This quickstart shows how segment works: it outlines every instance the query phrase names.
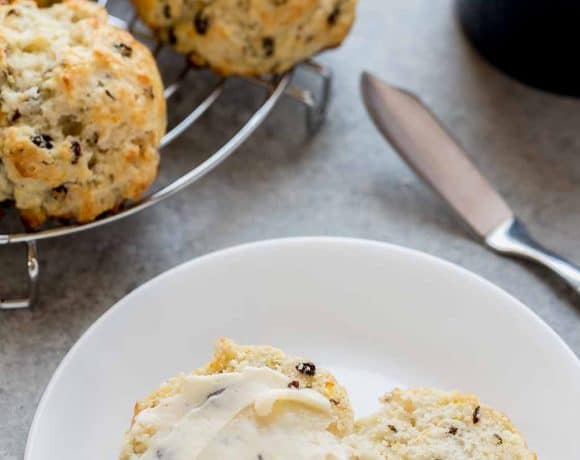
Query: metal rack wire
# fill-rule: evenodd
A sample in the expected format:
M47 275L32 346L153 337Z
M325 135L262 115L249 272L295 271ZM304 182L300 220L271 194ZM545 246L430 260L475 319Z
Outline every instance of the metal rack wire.
M106 225L130 216L161 202L193 184L213 170L237 150L256 130L260 126L283 96L289 97L305 106L307 130L311 134L315 134L324 122L330 95L332 76L330 70L313 61L306 61L299 66L319 79L321 83L318 97L310 90L293 85L293 70L282 75L262 78L245 78L248 84L264 88L266 95L263 101L239 130L214 152L199 164L193 167L167 185L149 193L140 200L126 205L117 213L104 216L90 223L73 225L64 225L33 231L24 231L12 233L0 233L0 245L26 244L27 250L26 264L28 277L28 293L26 297L14 299L4 298L0 291L0 310L8 310L30 308L36 303L38 296L38 282L40 274L36 242L74 234ZM198 105L190 110L188 114L171 127L161 141L160 149L164 149L187 130L216 103L222 94L229 79L221 78ZM152 51L156 59L163 49L163 45L154 41L152 37L140 23L135 14L128 21L114 16L109 16L109 22L118 27L128 30L139 38L154 43ZM187 75L196 70L186 62L171 83L166 85L164 95L168 102L168 112L171 111L173 100L185 83ZM107 0L98 0L99 5L107 6Z

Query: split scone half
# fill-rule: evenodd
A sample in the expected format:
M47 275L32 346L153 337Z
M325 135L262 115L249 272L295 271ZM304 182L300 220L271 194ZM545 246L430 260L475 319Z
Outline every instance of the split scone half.
M371 416L357 421L354 434L348 437L347 442L357 453L359 460L534 460L538 457L526 447L526 442L507 417L495 410L482 404L476 396L463 394L458 392L448 392L427 388L418 388L407 390L396 389L383 397L381 410Z
M213 359L205 366L188 375L183 374L170 379L150 395L136 404L131 426L126 434L120 460L185 460L238 459L242 460L299 459L353 459L350 448L341 442L343 437L351 433L353 425L353 415L347 393L331 374L310 361L288 356L278 349L268 346L240 346L228 339L220 339L217 344Z

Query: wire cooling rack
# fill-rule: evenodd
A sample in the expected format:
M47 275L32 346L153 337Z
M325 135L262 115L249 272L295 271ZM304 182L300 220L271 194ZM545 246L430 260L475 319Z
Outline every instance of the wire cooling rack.
M292 84L295 69L278 76L258 78L243 78L245 83L263 88L265 96L258 108L254 110L244 124L216 150L201 162L183 173L168 184L153 190L138 201L127 204L114 214L105 215L90 223L74 225L55 225L35 231L0 232L0 246L6 245L25 244L27 250L26 265L28 277L28 295L21 298L5 298L0 291L0 310L22 309L34 306L38 297L38 284L40 269L37 253L37 241L66 236L103 226L130 216L165 200L201 179L234 153L254 132L263 122L283 96L294 99L305 107L307 131L313 135L324 122L330 95L332 76L330 69L310 60L302 63L299 67L319 80L319 88L317 92ZM177 103L179 93L186 85L186 77L197 71L187 62L176 72L172 72L175 76L168 77L159 58L162 53L168 51L161 43L157 42L138 19L135 13L131 12L128 19L110 13L109 22L118 27L128 30L151 47L153 53L157 60L166 85L164 94L167 101L168 113L171 114ZM160 148L164 149L187 130L219 100L232 77L220 79L205 95L197 105L190 107L186 114L170 125L168 131L162 140ZM107 6L110 12L117 2L98 1L100 5ZM6 286L3 282L0 288L5 291Z

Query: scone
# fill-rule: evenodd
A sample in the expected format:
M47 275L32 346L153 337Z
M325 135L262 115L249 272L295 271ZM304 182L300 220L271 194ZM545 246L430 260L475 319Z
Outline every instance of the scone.
M447 392L425 388L406 390L396 389L382 398L383 407L375 414L362 420L357 421L354 434L348 437L347 443L355 450L361 460L431 460L435 459L448 460L533 460L537 458L527 447L522 436L505 416L493 409L482 404L477 397L456 392Z
M155 62L149 50L128 33L108 25L106 11L95 3L84 0L71 0L45 8L38 8L33 1L18 0L0 3L0 200L13 200L26 223L34 227L51 217L87 223L107 211L117 209L126 199L137 200L155 179L159 161L158 147L166 127L166 112L161 79Z
M180 375L169 380L149 396L136 404L131 426L126 435L120 460L178 460L195 458L199 460L224 459L254 460L259 459L352 459L350 448L341 442L341 438L352 431L353 416L347 394L332 375L309 361L287 356L280 350L267 346L240 346L227 339L221 339L217 344L214 356L210 363L188 375Z
M339 46L348 33L355 18L356 0L178 0L133 0L140 16L157 34L161 40L173 46L177 51L187 54L195 65L206 66L223 75L237 74L246 75L277 74L286 71L297 63L325 49Z

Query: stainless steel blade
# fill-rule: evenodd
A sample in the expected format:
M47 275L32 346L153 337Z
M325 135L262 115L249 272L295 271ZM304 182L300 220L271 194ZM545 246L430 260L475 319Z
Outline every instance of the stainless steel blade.
M377 78L365 72L362 77L361 88L365 105L377 128L412 168L444 198L478 235L484 238L500 225L513 219L513 213L505 201L493 188L470 161L464 151L429 110L415 95L388 85Z

